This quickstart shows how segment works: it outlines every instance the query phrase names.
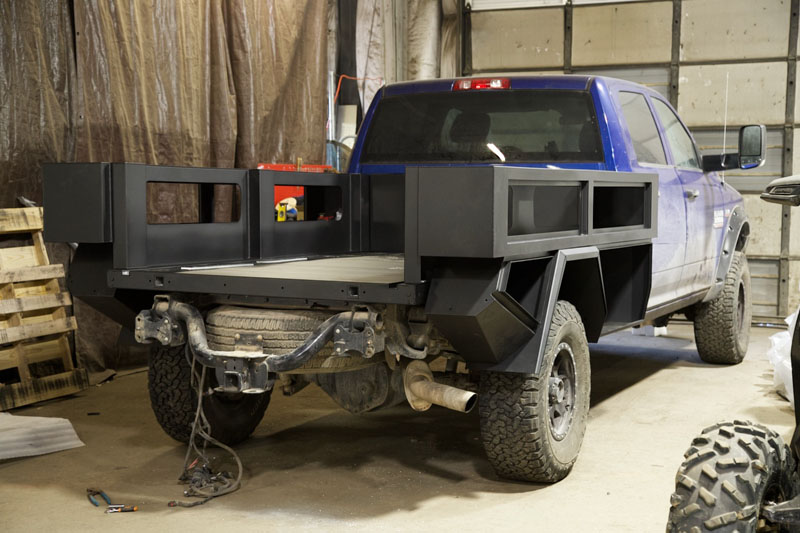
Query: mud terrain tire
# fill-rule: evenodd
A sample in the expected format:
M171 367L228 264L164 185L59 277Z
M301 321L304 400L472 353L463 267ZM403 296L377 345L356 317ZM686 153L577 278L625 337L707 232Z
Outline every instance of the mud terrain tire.
M571 470L578 456L586 427L590 394L590 371L589 350L581 318L574 306L566 301L558 301L553 314L540 371L536 374L484 372L481 377L479 409L483 444L489 460L499 477L531 482L555 482L564 478Z
M185 346L172 347L155 344L151 347L148 374L148 385L152 409L160 426L171 437L180 442L188 444L197 406L197 395L191 384L191 368L185 352ZM205 397L203 406L204 412L211 426L211 436L227 445L235 445L248 438L261 421L270 401L270 392L258 394L225 394L215 393ZM213 372L207 371L207 379Z
M698 304L694 312L694 331L697 348L701 359L706 362L716 364L739 364L744 358L748 349L752 311L750 293L750 274L746 258L742 252L735 252L731 266L726 276L722 292L713 300Z

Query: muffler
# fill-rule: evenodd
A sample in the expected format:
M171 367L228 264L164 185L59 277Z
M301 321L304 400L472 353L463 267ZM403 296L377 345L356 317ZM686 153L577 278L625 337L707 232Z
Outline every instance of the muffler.
M466 413L470 412L477 402L477 397L475 393L435 382L430 367L422 360L413 360L405 366L403 377L404 388L406 397L412 408L418 411L426 411L434 404L454 410Z

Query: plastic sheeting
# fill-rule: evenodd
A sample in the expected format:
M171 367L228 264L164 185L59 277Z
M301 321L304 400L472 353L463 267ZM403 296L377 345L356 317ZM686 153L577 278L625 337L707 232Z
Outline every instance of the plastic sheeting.
M407 79L413 80L439 78L440 40L440 33L442 14L440 0L408 0L407 39Z
M41 202L40 163L47 161L125 161L165 165L254 167L258 162L323 162L325 150L326 96L327 2L314 0L195 0L188 2L169 0L34 0L23 2L0 0L0 207L14 207L17 194ZM118 326L76 304L79 327L76 345L85 365L97 375L109 360L114 361ZM160 186L148 204L148 219L190 222L198 219L198 191L194 185ZM222 199L215 209L215 219L224 220L231 210L232 195L214 192Z
M212 166L230 167L234 165L236 129L235 95L229 82L226 37L221 5L210 0L191 2L177 2L166 0L147 2L107 0L95 2L75 2L75 16L79 102L77 161L111 160L169 165Z
M440 54L440 66L439 75L443 78L453 78L459 76L460 70L460 66L458 61L460 56L460 42L458 18L459 3L458 0L442 0L442 16L441 31Z
M795 408L794 401L791 356L791 352L792 336L795 328L795 324L800 310L798 310L784 320L788 327L788 331L781 331L771 336L770 339L771 346L767 353L767 357L772 364L774 370L773 379L776 390L780 395L789 400L793 408Z
M457 71L456 54L458 43L458 29L457 0L358 0L356 44L357 76L362 79L358 86L363 108L367 109L373 97L384 81L418 80L436 78L442 76L454 76ZM394 61L395 72L387 72L386 68L391 68ZM447 66L440 73L440 64ZM448 17L444 20L443 13Z
M2 0L0 4L0 126L0 207L17 207L16 198L20 194L39 203L42 199L39 165L45 161L71 161L74 156L73 102L72 98L75 75L72 22L67 2L41 0L25 2Z
M385 15L383 11L385 7L382 0L359 0L356 13L356 59L358 83L358 91L361 98L361 106L365 113L375 95L382 85L387 77L385 61L386 47L386 30L384 26Z
M21 457L26 457L51 453L83 446L85 445L79 438L69 420L62 418L24 416L15 416L8 413L0 413L0 460Z
M181 2L160 0L150 3L129 1L76 4L75 10L78 57L78 74L82 106L79 121L78 160L106 159L195 166L254 167L260 162L293 162L299 157L311 163L321 163L324 156L326 103L326 3L314 0L272 1L248 0Z
M0 125L0 178L3 184L0 207L14 206L17 193L41 201L40 166L41 161L124 161L168 165L250 167L260 162L293 162L299 157L310 163L321 163L325 153L327 3L314 0L197 0L192 2L115 0L74 2L74 31L69 2L54 0L19 2L4 0L0 2Z
M292 162L301 156L306 163L323 163L325 154L325 129L327 118L327 2L316 0L286 0L267 2L260 0L231 0L225 3L229 36L232 78L235 85L239 128L237 144L236 166L253 167L259 162Z

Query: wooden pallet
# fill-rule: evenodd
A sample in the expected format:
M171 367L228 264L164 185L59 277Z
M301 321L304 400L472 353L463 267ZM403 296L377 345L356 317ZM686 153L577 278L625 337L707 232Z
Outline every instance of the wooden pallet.
M33 245L0 248L0 371L16 368L20 382L0 383L0 411L81 391L88 387L88 379L84 369L74 369L68 334L77 327L74 317L67 315L65 307L72 303L69 293L61 291L58 279L64 277L63 265L50 265L42 234L42 208L20 208L16 209L0 209L0 235L19 234L20 240L30 236ZM54 362L45 366L39 363Z

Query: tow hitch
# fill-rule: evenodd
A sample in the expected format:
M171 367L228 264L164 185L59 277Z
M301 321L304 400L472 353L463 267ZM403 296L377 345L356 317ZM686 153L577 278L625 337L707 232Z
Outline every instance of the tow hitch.
M187 342L198 362L215 370L219 386L215 390L222 392L261 393L272 389L276 373L297 369L317 354L329 341L333 341L336 354L343 356L349 353L358 353L367 358L383 351L385 339L381 314L369 310L343 312L332 316L311 333L304 343L293 351L285 354L268 354L261 351L224 351L211 349L208 345L204 320L199 311L192 305L169 296L158 295L151 309L140 312L136 319L135 338L139 343L149 343L155 340L164 345L176 346Z

